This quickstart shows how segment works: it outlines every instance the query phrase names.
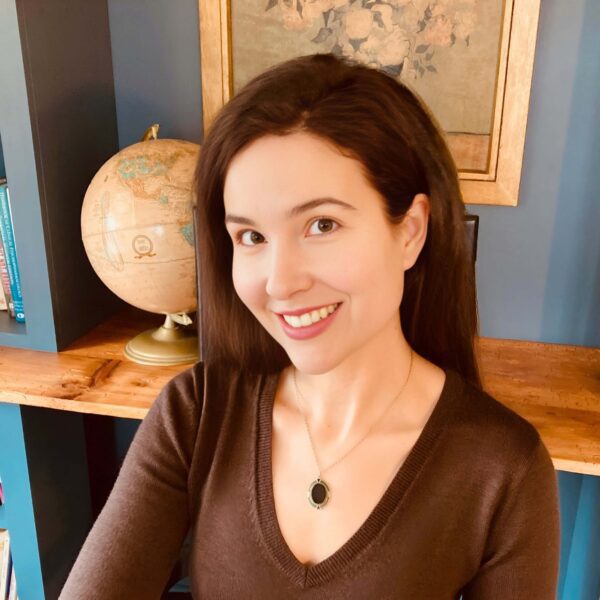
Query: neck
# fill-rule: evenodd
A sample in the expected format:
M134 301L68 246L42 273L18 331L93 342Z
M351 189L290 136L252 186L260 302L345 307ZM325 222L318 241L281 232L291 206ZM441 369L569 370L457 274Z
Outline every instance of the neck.
M294 397L294 405L300 406L315 438L325 439L333 444L341 444L353 437L357 431L362 432L374 422L390 404L402 403L409 392L410 384L408 378L413 352L398 327L394 332L383 332L382 339L374 340L329 371L319 374L307 374L296 370L296 380L301 396L297 395L292 377L289 391ZM411 380L416 361L416 356L412 363ZM296 369L291 365L290 370Z

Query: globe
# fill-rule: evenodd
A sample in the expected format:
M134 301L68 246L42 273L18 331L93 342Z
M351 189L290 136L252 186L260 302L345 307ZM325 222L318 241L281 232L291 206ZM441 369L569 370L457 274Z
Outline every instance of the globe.
M110 290L127 303L144 310L169 316L180 315L195 311L197 306L196 275L192 217L193 177L201 146L184 140L166 139L148 139L123 149L103 164L88 186L83 203L81 215L82 240L88 257L95 272ZM169 329L177 328L171 318L166 324Z

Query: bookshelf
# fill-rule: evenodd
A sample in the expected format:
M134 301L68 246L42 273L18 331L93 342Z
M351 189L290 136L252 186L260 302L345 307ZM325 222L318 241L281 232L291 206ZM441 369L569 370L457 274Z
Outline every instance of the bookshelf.
M0 171L7 177L26 317L26 323L17 323L0 310L0 347L42 352L50 358L125 306L101 282L91 268L81 242L80 211L87 186L101 165L119 150L107 0L66 1L8 0L0 3ZM0 508L0 524L12 531L12 547L21 599L56 598L92 522L84 420L81 414L0 402L0 470L7 502ZM12 382L24 376L22 364L13 370L0 369Z
M0 41L0 133L3 159L11 197L11 205L26 317L25 324L15 323L4 312L0 313L0 345L47 351L59 351L122 307L123 303L103 285L90 266L80 239L80 209L87 186L100 166L119 150L107 2L103 0L76 3L60 0L49 3L38 0L8 0L0 4L0 21L3 25Z

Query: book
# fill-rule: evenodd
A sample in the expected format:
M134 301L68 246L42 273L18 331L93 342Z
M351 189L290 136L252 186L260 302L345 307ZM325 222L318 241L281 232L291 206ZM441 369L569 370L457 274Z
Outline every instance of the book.
M11 559L11 573L10 578L9 589L7 599L10 600L18 600L17 591L16 577L15 575L14 564Z
M7 184L0 184L0 234L4 251L4 256L7 267L10 285L10 291L15 313L15 318L17 322L25 322L25 315L21 287L21 281L18 263L10 205L9 193Z
M5 308L13 319L15 317L14 308L10 291L10 285L5 257L1 239L0 236L0 309L2 309L2 301L3 301Z
M7 530L0 530L0 599L4 600L7 596L9 591L9 584L11 561L10 552L9 535Z
M8 306L2 286L2 282L0 279L0 310L8 310ZM1 241L1 237L0 240L0 265L4 259L3 256L3 250Z

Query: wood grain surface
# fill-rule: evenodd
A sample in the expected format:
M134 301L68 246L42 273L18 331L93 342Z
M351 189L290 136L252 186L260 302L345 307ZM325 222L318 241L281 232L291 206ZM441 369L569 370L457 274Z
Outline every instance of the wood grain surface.
M587 474L600 475L600 349L578 346L540 343L536 342L481 338L479 342L479 357L485 390L504 404L525 418L536 427L552 456L555 467L560 470Z

